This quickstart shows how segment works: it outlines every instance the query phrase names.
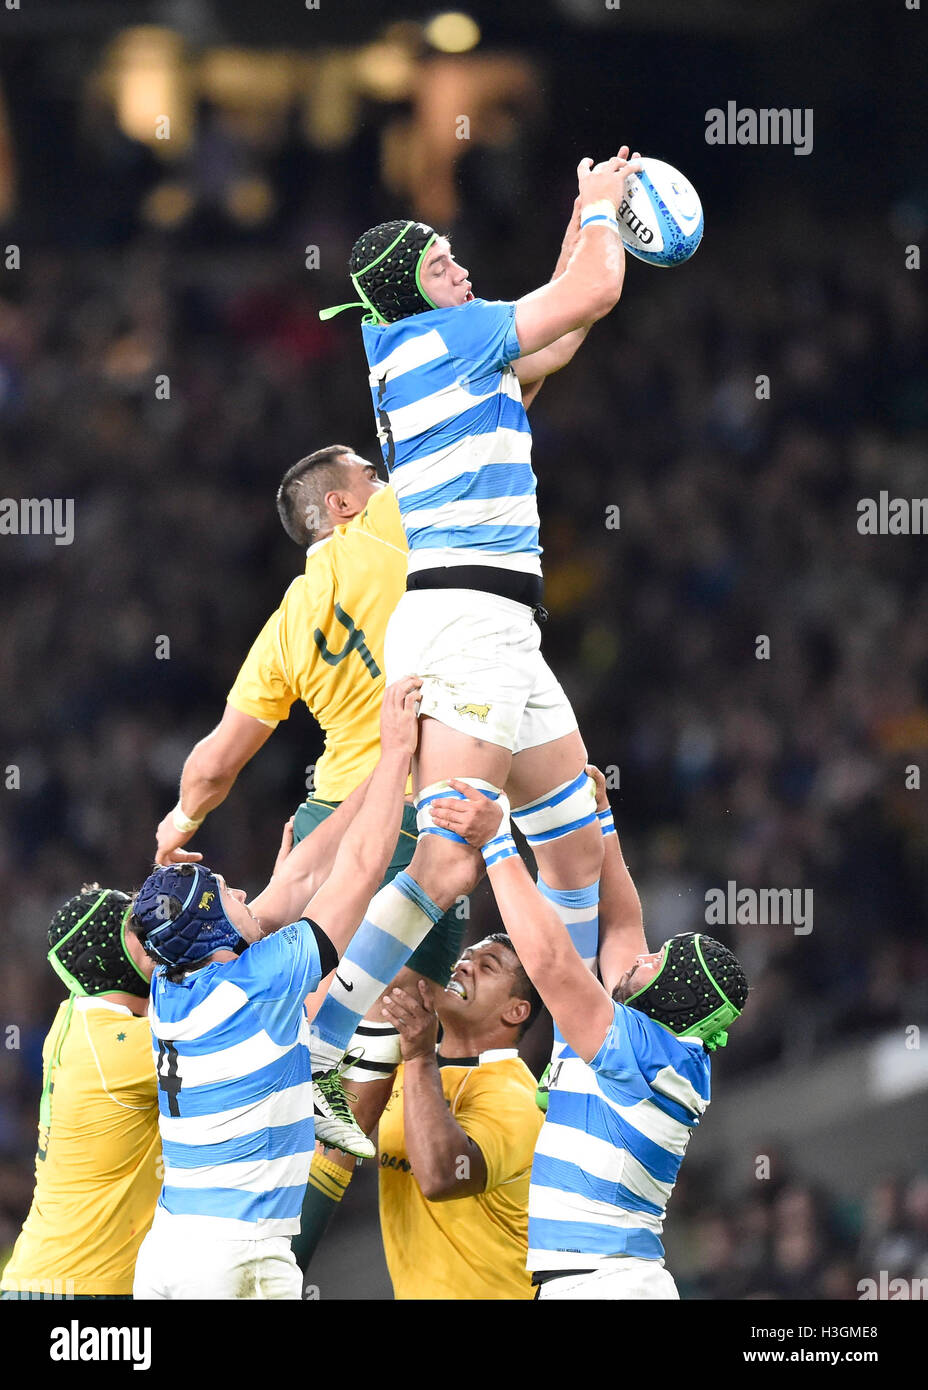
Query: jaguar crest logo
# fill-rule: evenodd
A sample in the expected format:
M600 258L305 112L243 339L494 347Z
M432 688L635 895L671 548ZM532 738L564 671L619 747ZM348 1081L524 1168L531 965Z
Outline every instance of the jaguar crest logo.
M491 706L487 705L480 705L472 703L467 703L454 706L456 712L476 718L479 722L486 723Z

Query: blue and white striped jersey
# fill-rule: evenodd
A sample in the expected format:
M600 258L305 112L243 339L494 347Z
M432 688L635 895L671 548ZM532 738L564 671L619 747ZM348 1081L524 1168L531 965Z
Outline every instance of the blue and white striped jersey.
M710 1061L701 1040L677 1038L638 1010L615 1004L614 1021L599 1051L588 1065L568 1047L552 1072L547 1114L536 1148L529 1197L529 1270L595 1269L617 1254L662 1260L664 1252L660 1237L665 1210L688 1142L710 1100Z
M310 925L301 920L254 944L234 961L211 964L175 983L166 981L162 967L153 976L149 1010L158 1078L164 1181L158 1205L173 1215L200 1218L204 1234L220 1238L243 1239L296 1234L314 1146L314 1125L308 1026L303 1000L320 982L320 953Z
M383 456L398 500L410 550L409 571L462 564L493 565L530 574L541 574L536 482L531 465L531 433L517 376L510 363L521 355L515 327L515 303L475 300L457 307L428 311L388 325L363 325L362 332L370 370L369 378Z

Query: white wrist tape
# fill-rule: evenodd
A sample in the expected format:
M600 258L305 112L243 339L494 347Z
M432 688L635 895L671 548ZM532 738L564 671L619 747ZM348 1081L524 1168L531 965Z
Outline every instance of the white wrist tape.
M174 826L179 833L185 834L196 830L201 825L204 818L198 819L192 819L184 814L180 801L179 801L171 813Z
M615 827L613 814L610 808L605 810L597 812L597 818L599 821L602 829L602 833L604 837L611 833L615 833Z
M499 792L496 801L501 810L502 814L500 822L495 834L494 839L505 838L511 839L510 803L504 792Z
M617 207L608 199L602 199L588 205L581 210L580 226L581 230L588 225L594 224L598 225L603 224L611 227L618 233Z
M502 811L502 818L493 838L481 847L481 852L488 868L504 859L519 854L511 833L510 804L504 793L500 792L497 802Z
M518 850L511 834L499 834L483 846L481 850L486 866L490 868L504 859L518 855Z

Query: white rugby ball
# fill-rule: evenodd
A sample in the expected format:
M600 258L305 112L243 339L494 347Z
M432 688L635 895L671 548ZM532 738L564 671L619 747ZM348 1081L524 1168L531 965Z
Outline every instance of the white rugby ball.
M618 211L619 230L624 244L629 253L646 262L663 267L679 264L692 257L702 238L704 225L702 205L698 195L690 183L679 171L663 161L647 157L641 157L642 173L630 175L626 181L624 199Z

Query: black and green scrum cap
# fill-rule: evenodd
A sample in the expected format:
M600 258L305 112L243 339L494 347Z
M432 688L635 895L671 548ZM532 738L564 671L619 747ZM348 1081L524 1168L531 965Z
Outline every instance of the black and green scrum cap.
M711 1050L727 1044L727 1028L741 1015L748 992L748 983L740 963L730 950L712 937L697 933L684 933L665 941L665 957L660 969L648 984L625 1000L626 1004L643 1012L677 1037L697 1037Z
M70 898L54 915L48 929L48 961L73 996L93 996L114 992L123 992L146 998L150 991L149 981L131 958L125 940L126 925L131 909L131 898L123 892L94 886Z
M410 220L385 222L367 231L356 241L349 259L350 279L361 299L319 311L319 318L326 320L351 307L367 308L364 323L387 324L438 307L422 289L421 268L425 255L439 234L425 223Z
M48 962L69 990L68 1006L52 1042L49 1063L46 1069L39 1110L41 1127L47 1131L51 1122L51 1106L56 1074L72 1019L75 997L121 992L145 998L151 993L149 981L129 955L125 940L126 925L131 911L131 899L126 893L93 885L71 898L55 913L48 927Z

